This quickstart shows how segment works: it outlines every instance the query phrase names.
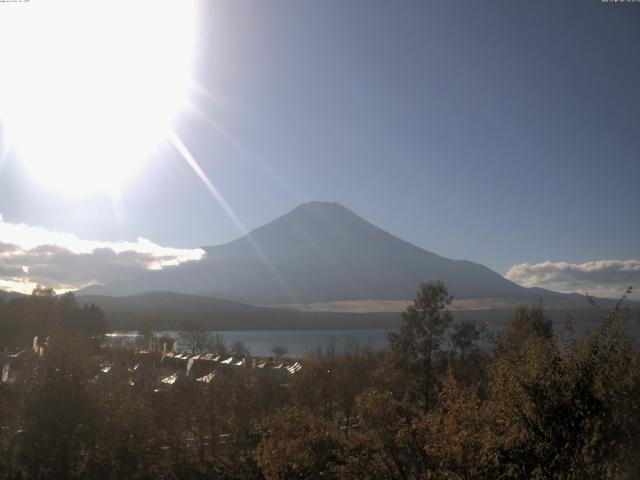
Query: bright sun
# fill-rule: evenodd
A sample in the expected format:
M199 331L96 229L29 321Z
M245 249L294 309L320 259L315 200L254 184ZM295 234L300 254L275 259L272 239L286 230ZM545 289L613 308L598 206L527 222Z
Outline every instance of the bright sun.
M56 1L44 0L24 3L4 3L0 17L0 116L5 144L27 165L32 175L48 187L69 194L81 195L113 192L131 177L169 134L177 111L186 105L190 80L194 38L195 8L192 0L62 0Z

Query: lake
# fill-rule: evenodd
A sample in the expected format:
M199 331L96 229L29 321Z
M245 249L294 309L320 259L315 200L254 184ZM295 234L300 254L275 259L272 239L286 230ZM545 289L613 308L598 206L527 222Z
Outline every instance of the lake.
M223 336L226 343L230 345L237 341L242 341L247 347L252 355L259 356L267 356L272 354L271 349L277 345L286 347L290 355L301 355L334 345L337 351L341 350L347 345L352 345L356 344L361 347L369 347L374 350L383 350L387 344L387 330L381 329L360 329L356 330L284 330L280 331L266 330L232 331L219 331L210 333L217 333ZM132 345L138 332L117 332L107 335L113 340L117 338L128 339ZM179 331L160 331L158 335L168 335L174 338L179 339ZM180 350L179 343L175 349Z
M301 355L334 345L336 351L341 351L346 345L354 345L379 351L383 350L387 345L387 334L390 330L382 329L327 329L323 330L272 330L222 331L210 332L213 334L217 333L223 336L226 343L230 345L237 341L242 341L248 348L251 354L258 356L267 356L272 354L271 349L276 345L285 347L290 355ZM600 323L599 319L581 320L574 321L574 332L576 337L580 337L587 331L597 328ZM112 340L118 339L132 345L138 333L134 332L117 332L107 335ZM640 342L640 320L632 317L628 322L629 334ZM489 332L496 334L504 325L503 321L488 325ZM159 331L157 335L168 335L179 340L179 331ZM554 331L560 330L565 322L554 321ZM181 350L179 341L175 349Z

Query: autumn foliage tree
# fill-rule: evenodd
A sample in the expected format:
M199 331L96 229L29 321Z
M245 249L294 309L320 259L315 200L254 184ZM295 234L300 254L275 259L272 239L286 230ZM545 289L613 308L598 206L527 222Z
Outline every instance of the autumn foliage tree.
M169 388L133 388L128 381L137 358L121 349L99 349L91 336L62 322L60 312L81 311L70 296L63 299L41 290L30 299L0 307L3 320L21 311L29 320L19 335L31 330L47 332L50 339L43 356L29 355L22 366L25 377L10 388L0 385L0 459L0 479L32 478L177 479L309 479L372 480L381 479L629 479L640 478L640 354L628 328L629 314L622 298L594 328L579 336L573 332L571 322L556 330L541 305L517 308L509 322L491 336L471 322L454 322L449 307L452 300L442 282L424 283L383 353L350 345L340 350L333 345L301 359L302 369L290 375L283 369L251 369L249 365L220 367L206 383L184 378ZM128 365L108 382L98 381L97 360L108 357Z
M412 304L408 306L402 316L402 322L398 332L389 334L390 348L395 357L396 367L404 370L412 376L422 397L421 401L426 409L430 408L434 398L434 391L437 363L442 360L442 346L447 330L450 326L452 320L452 316L448 308L451 303L452 299L443 283L439 281L432 281L423 284Z

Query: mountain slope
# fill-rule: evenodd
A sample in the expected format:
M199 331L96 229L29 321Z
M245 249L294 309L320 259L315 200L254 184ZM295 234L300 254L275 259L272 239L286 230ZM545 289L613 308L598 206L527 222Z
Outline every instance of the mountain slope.
M389 300L413 298L420 282L435 279L443 280L455 298L507 298L528 302L540 299L567 299L566 295L539 289L527 289L512 282L484 266L468 261L447 259L406 242L373 225L337 203L310 202L232 242L219 246L205 247L207 254L203 260L147 273L135 281L84 289L80 294L128 295L161 290L209 296L254 304L270 304L305 303L363 299Z

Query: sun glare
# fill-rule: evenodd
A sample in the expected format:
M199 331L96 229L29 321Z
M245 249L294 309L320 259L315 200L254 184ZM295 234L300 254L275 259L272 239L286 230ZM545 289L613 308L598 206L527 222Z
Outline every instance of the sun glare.
M195 7L191 0L149 0L121 1L60 0L4 4L0 18L0 116L5 144L26 164L32 175L46 186L67 194L101 194L115 191L137 171L169 134L176 114L187 102L194 39Z

